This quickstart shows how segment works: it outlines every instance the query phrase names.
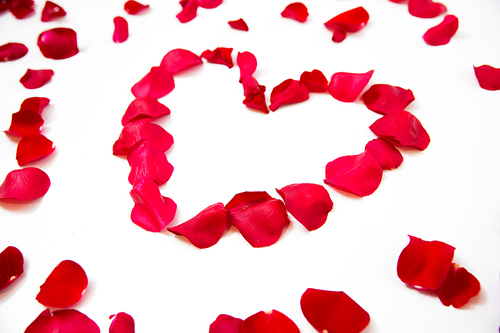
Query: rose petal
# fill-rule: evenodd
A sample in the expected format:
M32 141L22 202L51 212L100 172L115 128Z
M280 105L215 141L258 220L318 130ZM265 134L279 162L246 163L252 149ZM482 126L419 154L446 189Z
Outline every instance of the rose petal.
M434 290L438 289L446 277L453 258L455 248L445 243L438 241L425 241L419 238L409 235L410 241L408 245L404 248L399 257L397 265L397 274L401 281L414 287L420 289L427 289Z
M142 140L149 140L149 142L163 152L167 151L173 145L173 139L172 135L165 131L161 126L151 123L149 119L141 119L136 121L128 123L122 130L118 139L113 146L113 155L127 155L130 148L136 143Z
M192 20L196 17L197 13L198 5L198 0L181 0L180 3L182 7L182 9L180 13L176 15L177 19L182 23L186 23Z
M11 0L9 8L12 14L18 19L22 19L28 17L28 15L34 12L34 1L32 0Z
M304 71L301 75L300 80L301 84L306 86L309 92L326 92L328 88L328 80L321 71L315 69L311 72Z
M55 333L53 332L62 333L99 333L100 331L98 326L90 318L78 311L73 309L67 310L59 310L51 313L51 309L45 309L26 329L24 333Z
M190 51L183 49L173 49L166 54L163 58L161 62L160 66L168 72L172 74L175 74L192 67L199 65L203 63L202 59L197 55Z
M86 273L80 265L73 261L69 260L65 260L58 264L40 287L40 291L37 295L36 298L38 302L48 307L55 307L62 308L71 306L80 301L88 285L88 279Z
M139 14L141 12L150 7L148 6L150 5L144 5L138 2L133 0L128 0L124 5L124 9L128 14L133 15Z
M10 3L13 0L0 0L0 12L4 11L5 10L9 9Z
M151 179L146 178L141 182L139 183L131 190L130 194L135 204L131 214L131 221L147 231L155 232L159 232L167 226L174 219L177 207L175 203L172 199L162 196L158 187Z
M382 179L383 171L379 163L369 150L357 155L352 155L340 157L330 162L326 166L326 177L325 182L335 188L363 197L371 194L377 189L380 184Z
M263 191L254 191L250 192L243 192L238 194L234 196L228 204L224 207L229 210L234 211L244 210L252 206L269 201L273 199L267 192Z
M27 110L32 111L41 115L44 108L49 104L50 100L50 99L43 97L32 97L25 99L22 103L19 110Z
M228 315L221 314L217 318L210 326L209 333L241 333L241 326L244 320L237 318Z
M436 3L431 0L408 0L408 7L409 13L413 16L421 18L434 18L447 11L447 7L440 3Z
M344 40L347 32L356 32L362 29L367 23L369 19L369 15L367 11L362 7L358 7L345 12L338 15L326 22L324 24L326 28L334 32L334 35L332 39L335 42L340 42Z
M212 51L208 50L204 51L201 55L201 57L206 59L209 63L212 63L224 65L228 67L228 68L232 68L233 67L233 63L231 55L233 48L229 48L219 47Z
M259 84L256 79L251 76L247 76L242 80L242 84L244 89L244 94L245 98L243 102L247 107L261 111L267 114L269 112L266 101L265 94L266 89L265 86Z
M203 210L193 218L179 225L166 229L176 235L180 235L185 237L195 246L201 249L210 247L216 244L222 236L226 228L227 222L227 212L222 203L217 203L208 207Z
M228 25L229 24L231 28L238 30L247 31L249 31L248 25L246 23L241 17L240 19L232 21L228 21Z
M19 276L23 274L24 270L23 266L24 264L24 259L22 254L17 247L9 246L0 253L0 291L6 288L16 280Z
M367 143L364 149L371 152L375 158L380 164L383 170L391 170L395 169L401 165L403 161L403 157L399 150L393 146L390 142L385 139L381 138L377 138Z
M429 29L424 35L423 38L428 45L437 46L448 44L451 39L454 35L458 29L458 25L459 25L457 16L451 15L447 15L442 22L438 25Z
M28 49L24 44L18 43L6 43L8 44L1 45L0 48L0 62L14 61L23 57L28 53Z
M329 93L336 99L343 102L354 102L358 97L366 86L371 78L375 70L371 70L365 73L351 73L339 72L332 75L328 89Z
M149 73L145 75L142 79L133 86L131 90L133 94L136 98L144 97L159 98L164 96L171 92L175 88L175 84L174 79L172 74L168 72L162 67L152 67Z
M0 186L0 199L7 199L30 200L41 197L46 194L50 186L50 180L45 172L37 168L31 167L14 170L8 173L4 181Z
M282 313L276 310L272 310L267 312L261 311L249 317L243 321L241 328L241 333L301 333L296 325L292 320Z
M171 114L169 108L162 104L158 102L155 98L147 97L141 97L143 98L138 98L131 102L122 118L121 123L124 126L130 122L139 120L145 118L152 120L162 116Z
M21 137L40 133L42 129L44 122L40 114L33 111L27 110L21 110L12 114L11 124L9 128L5 133Z
M500 90L500 68L495 68L491 66L487 65L481 65L483 66L476 67L474 66L475 75L481 88L492 91Z
M278 194L282 197L285 203L286 210L300 222L306 229L310 231L318 229L326 222L328 214L333 209L333 203L328 193L324 187L318 184L303 183L299 184L292 184L284 187L280 190L277 189Z
M110 325L109 332L110 333L134 333L135 331L135 325L134 320L129 314L122 312L120 312L115 315L111 315L110 318L112 321Z
M475 276L468 272L465 268L461 267L457 264L451 264L447 275L439 290L439 298L443 305L447 306L451 305L456 308L460 308L469 302L470 298L479 294L481 288L479 282Z
M218 7L221 3L222 5L223 0L198 0L198 3L200 7L207 9L212 9Z
M131 168L128 178L129 183L134 186L142 181L143 179L147 178L152 180L159 185L166 183L170 178L173 172L173 166L168 161L165 154L158 148L151 144L149 140L143 140L138 142L131 147L127 155L127 160Z
M370 315L352 299L348 295L341 291L333 291L321 290L309 288L303 294L300 302L302 311L305 317L308 321L318 332L341 333L359 333L370 323Z
M43 22L47 22L55 20L58 18L64 17L67 14L62 7L50 1L46 1L45 5L42 11L41 17L41 21Z
M48 30L41 33L38 38L38 45L42 54L47 58L56 59L65 59L76 55L79 51L77 44L77 35L75 31L69 28L53 28L55 29Z
M289 18L295 20L299 22L304 22L306 21L309 14L307 8L304 4L299 2L289 4L281 13L281 16L285 18Z
M125 42L128 38L129 37L128 26L128 22L122 17L118 16L113 19L114 26L113 41L113 42L117 43L121 43Z
M28 69L24 76L20 80L21 84L28 89L36 89L41 87L45 85L51 78L54 74L54 70L34 70Z
M51 141L41 134L33 134L35 135L24 136L19 142L17 147L16 156L19 167L29 163L50 155L55 149L52 141Z
M427 132L418 119L410 113L406 111L401 111L392 113L386 115L376 121L369 127L377 136L382 137L388 140L404 147L412 147L421 150L425 150L428 146L430 142L430 138Z
M242 83L243 79L248 76L252 76L255 71L257 67L257 62L256 57L251 53L246 51L242 53L238 52L237 59L237 64L240 69L240 77L239 82Z
M307 87L303 85L299 81L291 79L287 79L281 83L277 86L273 88L270 99L272 104L268 107L273 111L274 111L282 105L301 102L309 99L309 91Z
M247 76L245 77L244 77L241 83L242 83L244 90L244 96L247 97L257 94L266 92L266 87L262 85L259 85L259 84L255 78L251 76Z
M362 99L367 108L377 113L385 115L386 114L399 111L403 111L415 98L411 90L386 84L374 84L362 95Z

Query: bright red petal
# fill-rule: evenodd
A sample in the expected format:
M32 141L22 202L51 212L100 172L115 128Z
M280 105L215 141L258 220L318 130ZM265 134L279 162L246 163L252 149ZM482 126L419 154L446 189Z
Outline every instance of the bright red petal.
M196 17L197 13L198 5L198 0L181 0L180 3L182 7L182 9L180 13L176 15L177 19L182 23L186 23L192 20Z
M18 19L22 19L28 17L28 15L34 12L34 1L32 0L11 0L9 8L12 14Z
M363 73L351 73L339 72L332 75L328 89L329 93L336 99L343 102L354 102L358 97L366 86L371 78L374 72L373 70Z
M199 65L203 63L201 58L197 55L190 51L183 49L173 49L166 54L163 58L161 62L160 66L168 72L172 74L175 74L192 67Z
M148 8L149 8L149 5L144 5L138 2L133 0L130 0L126 2L124 6L124 9L128 14L133 15L139 14L139 13Z
M413 16L421 18L434 18L447 11L447 9L444 5L440 3L436 3L431 0L409 0L408 7L409 13Z
M231 28L238 30L247 31L249 31L248 25L246 23L241 17L240 19L232 21L228 21L228 25L229 24Z
M243 102L247 107L261 111L267 114L269 111L267 105L265 94L266 88L265 86L259 84L256 79L251 76L247 76L242 80L242 84L244 89L244 94L245 98Z
M451 305L456 308L460 308L469 302L470 298L479 294L481 288L479 282L475 276L470 273L464 268L456 264L451 264L447 275L439 290L439 298L443 305L447 306Z
M198 0L198 3L200 7L207 9L212 9L218 7L221 3L222 5L223 0Z
M38 45L42 54L47 58L56 59L65 59L76 55L79 51L77 44L77 35L75 31L69 28L55 28L41 33L38 38Z
M276 310L266 311L268 312L261 311L249 317L243 321L241 328L241 333L301 333L296 325L292 320L282 313Z
M474 66L475 75L481 88L492 91L500 90L500 68L495 68L491 66L487 65L481 65L483 66L476 67Z
M251 53L246 51L242 53L238 52L237 59L237 64L240 70L240 77L239 82L242 83L243 79L248 76L252 76L255 71L257 67L257 62L256 57Z
M46 1L45 5L42 11L41 20L43 22L47 22L55 20L58 18L64 17L67 14L62 7L50 1Z
M300 80L301 84L306 86L309 92L326 92L328 89L328 80L321 71L315 69L311 72L304 71L301 75Z
M24 136L19 142L17 147L16 156L19 167L47 156L51 154L55 149L52 141L51 141L41 134L33 134L35 135Z
M291 79L287 79L277 86L273 88L270 98L272 104L268 107L273 111L274 111L282 105L301 102L309 99L309 91L307 87L303 85L299 81Z
M377 138L367 143L364 149L371 152L375 158L380 164L383 170L391 170L395 169L401 165L403 161L403 157L399 150L393 146L390 142L382 138Z
M44 122L40 114L33 111L27 110L21 110L12 114L11 124L9 128L5 133L21 137L40 133L42 129Z
M282 17L287 18L293 19L299 22L304 22L306 21L309 14L307 8L304 4L299 2L295 2L290 4L285 8L281 14Z
M25 99L22 103L19 110L27 110L32 111L41 115L44 108L49 104L50 100L50 99L43 97L32 97Z
M116 43L121 43L125 42L128 38L129 37L128 26L128 22L122 17L118 16L113 19L114 26L113 41Z
M110 319L112 319L109 330L109 333L135 333L135 325L134 320L131 316L126 313L122 312L120 312L115 315L110 316Z
M9 246L3 250L0 254L0 290L7 288L11 284L24 272L24 259L22 253L15 247Z
M0 62L14 61L23 57L28 53L28 49L24 44L18 43L6 43L8 44L1 45L0 48Z
M142 140L148 140L151 144L159 149L163 152L167 151L173 145L173 139L172 135L165 131L161 126L151 123L149 119L142 119L128 123L122 130L118 139L113 146L113 155L127 155L130 148L136 143Z
M169 115L170 111L168 107L158 102L155 98L149 97L141 97L143 98L138 98L131 102L122 118L121 122L123 126L130 122L135 121L146 118L152 120L161 116Z
M54 70L34 70L28 69L24 76L20 80L21 84L28 89L36 89L41 87L45 85L51 78L54 74Z
M45 309L26 329L24 333L55 333L53 332L62 333L99 333L100 331L98 326L90 318L78 311L73 309L67 310L59 310L51 313L50 309Z
M415 98L411 90L395 86L384 84L374 84L363 94L362 99L367 108L377 113L385 115L386 114L399 111L403 111Z
M367 11L362 7L358 7L340 14L325 23L324 24L326 28L334 32L334 35L332 39L335 42L340 42L344 40L347 32L356 32L362 29L367 23L369 19L369 15Z
M451 15L447 15L442 22L438 25L429 29L424 35L423 38L428 45L437 46L448 44L451 39L454 35L458 29L459 24L457 16Z
M209 333L241 333L241 326L244 320L237 318L228 315L221 314L217 318L210 326Z
M136 184L140 183L143 179L147 178L152 180L159 185L166 183L170 178L173 172L173 166L168 161L163 151L151 144L149 140L143 140L133 145L130 149L127 155L127 160L131 168L128 179L129 183L135 186Z
M224 65L228 67L228 68L232 68L233 67L233 63L231 55L233 48L229 48L219 47L212 51L208 50L204 51L201 55L201 57L206 59L209 63L212 63Z
M133 94L136 98L147 97L155 98L159 98L164 96L171 92L175 87L174 79L172 74L168 72L162 67L152 67L149 73L133 86L131 90Z
M30 167L11 171L8 173L4 181L0 186L0 199L7 199L30 200L41 197L46 194L50 186L50 180L45 172L37 168Z

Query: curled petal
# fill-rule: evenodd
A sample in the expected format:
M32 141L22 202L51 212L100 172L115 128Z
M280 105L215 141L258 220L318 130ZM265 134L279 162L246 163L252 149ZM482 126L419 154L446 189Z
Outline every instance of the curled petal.
M296 325L292 320L282 313L276 310L272 310L270 311L261 311L249 317L243 321L241 328L241 333L301 333Z
M240 69L240 77L239 82L242 83L243 79L248 76L252 76L255 71L257 67L257 62L256 57L251 53L246 51L242 53L238 52L237 59L237 64Z
M172 74L175 74L192 67L199 65L203 63L201 58L197 55L190 51L183 49L173 49L166 54L163 58L161 62L160 66L168 72Z
M149 5L144 5L138 2L133 0L128 0L124 5L124 9L128 14L133 15L139 14L141 12L149 8Z
M64 17L67 14L62 7L50 1L46 1L45 5L42 11L41 20L43 22L47 22L55 20L58 18Z
M207 9L212 9L218 7L221 3L222 5L223 0L198 0L198 3L200 7Z
M244 90L244 96L248 97L259 93L264 93L266 90L265 86L261 85L260 86L258 82L254 77L250 76L247 76L243 78L242 83Z
M373 69L365 73L351 73L339 72L332 75L328 89L329 93L336 99L343 102L354 102L358 97L366 86L374 73Z
M383 173L382 167L369 150L360 154L340 157L327 164L326 169L326 178L324 182L338 189L349 192L362 197L372 194L380 185Z
M181 0L180 3L182 7L182 9L180 13L176 15L177 19L182 23L186 23L192 20L196 17L197 13L198 6L198 0Z
M128 26L128 22L122 17L118 16L113 19L114 26L113 41L113 42L118 43L122 43L126 41L128 39L129 35Z
M339 333L359 333L369 324L370 320L369 314L351 298L342 291L333 291L321 290L309 288L303 294L300 302L302 311L305 317L308 321L318 332Z
M395 169L401 165L403 161L403 157L399 150L393 146L390 142L382 138L377 138L367 143L364 149L371 152L375 158L380 164L383 170L391 170Z
M325 27L330 30L334 32L334 37L331 39L335 42L340 42L344 40L347 32L356 32L362 29L367 23L369 19L369 15L367 11L362 7L357 7L336 16L330 20L324 23Z
M6 43L8 44L1 45L0 48L0 62L14 61L23 57L28 53L28 49L24 44L18 43Z
M133 317L128 314L124 312L120 312L115 315L111 315L110 318L112 321L110 325L109 332L110 333L135 333L135 325Z
M139 183L144 179L147 178L152 180L159 185L166 183L173 173L173 166L168 161L165 154L158 148L151 144L149 140L143 140L133 145L130 149L127 155L127 160L131 168L128 179L129 183L134 186Z
M43 285L40 286L40 291L36 297L37 301L48 307L55 307L62 308L71 306L77 303L82 297L88 285L88 279L86 273L80 265L73 261L69 260L65 260L58 264L47 278Z
M408 7L409 13L413 16L421 18L434 18L447 11L447 7L440 3L436 3L431 0L409 0Z
M234 29L239 30L245 31L249 31L248 25L246 23L241 17L240 19L232 21L228 21L229 26Z
M367 108L377 113L385 115L386 114L399 111L403 111L411 102L415 100L414 96L411 90L395 86L384 84L374 84L363 94L362 99Z
M424 35L423 38L428 45L437 46L448 44L451 39L454 35L458 29L459 24L457 16L451 15L447 15L442 22L438 25L429 29Z
M128 123L122 130L118 139L113 146L113 155L127 155L130 148L136 143L142 140L149 140L149 142L163 152L167 151L173 145L173 139L172 135L165 131L161 126L151 123L149 119L142 119Z
M268 107L273 111L274 111L282 105L301 102L309 99L309 91L307 87L303 85L299 81L291 79L287 79L277 86L273 88L270 98L272 104Z
M290 4L285 8L281 14L282 17L287 18L293 19L299 22L304 22L306 21L309 14L307 8L304 4L299 2L295 2Z
M233 67L233 63L231 55L233 48L229 48L219 47L212 51L208 50L205 50L201 55L201 57L206 59L209 63L212 63L224 65L228 67L228 68L232 68Z
M306 86L309 92L326 92L328 89L328 80L321 71L315 69L311 72L304 71L301 75L300 80L301 84Z
M40 133L44 122L40 114L30 110L21 110L12 114L11 124L9 128L5 133L21 137Z
M244 320L223 314L220 314L217 318L210 326L209 333L241 333L241 326Z
M73 309L67 310L59 310L52 312L47 308L27 327L24 333L52 333L56 332L61 333L98 333L100 332L99 328L94 321L93 321L85 315L78 311Z
M133 86L131 90L133 94L136 98L144 97L159 98L164 96L171 92L175 88L175 84L174 79L172 74L168 72L162 67L152 67L149 73Z
M50 99L43 97L32 97L25 99L22 103L19 110L27 110L32 111L41 115L44 108L49 104L50 100Z
M54 70L34 70L28 69L24 76L20 80L21 84L28 89L36 89L41 87L45 85L51 78L54 74Z
M247 97L244 99L243 104L244 104L249 108L257 110L267 114L269 113L268 107L267 107L265 94L262 91L261 93L257 93Z
M46 194L50 186L50 180L45 172L37 168L31 167L14 170L8 173L4 181L0 186L0 199L4 199L31 200L41 197Z
M492 91L500 90L500 68L495 68L491 66L487 65L481 65L483 66L476 67L474 66L475 75L481 88Z
M318 184L303 183L299 184L293 184L286 186L279 190L277 190L278 194L282 197L285 203L286 210L300 222L306 229L310 231L318 229L326 222L328 214L333 209L333 203L328 193L324 187Z
M167 115L171 114L169 108L162 104L158 102L155 98L147 97L143 97L141 98L137 98L131 102L122 118L121 123L124 127L128 123L134 121L145 118L152 120L161 116Z
M131 191L130 194L135 204L131 214L131 221L147 231L155 232L159 232L165 228L174 219L177 207L175 203L172 199L162 196L158 187L151 179L145 178L142 182L138 183Z
M447 306L451 305L456 308L460 308L469 302L470 298L479 294L481 288L479 282L475 276L470 273L464 268L456 264L451 264L447 275L440 287L438 296L443 305Z
M69 28L55 28L43 32L39 35L37 44L39 47L41 52L46 58L57 59L65 59L71 57L75 55L79 52L77 44L77 35L75 31Z
M51 141L41 134L33 134L35 135L24 136L19 142L17 147L16 156L19 167L47 156L51 154L55 149L52 141Z
M16 247L10 246L3 250L0 254L0 290L7 288L11 284L21 275L23 274L24 270L23 266L24 264L24 259L22 253Z
M28 17L28 15L34 12L34 1L32 0L11 0L9 8L12 14L18 19L22 19Z

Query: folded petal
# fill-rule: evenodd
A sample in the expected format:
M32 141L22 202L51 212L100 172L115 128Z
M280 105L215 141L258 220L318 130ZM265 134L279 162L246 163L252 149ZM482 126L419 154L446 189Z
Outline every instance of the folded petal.
M397 148L385 139L381 138L377 138L367 143L364 149L371 152L375 158L380 164L383 170L391 170L395 169L401 165L403 161L403 157Z
M41 22L46 22L53 21L59 18L63 17L67 14L62 7L50 1L46 1L45 5L42 11L41 18Z
M242 83L244 90L244 96L247 97L257 94L266 92L266 87L262 85L259 85L258 81L252 76L248 76L244 77L241 83Z
M140 13L150 7L148 6L150 5L144 5L138 2L133 0L128 0L124 5L124 9L127 13L131 15L135 15Z
M301 84L306 86L309 92L326 92L328 89L328 80L321 71L315 69L311 72L304 71L301 75L300 80Z
M255 71L257 67L257 62L256 57L250 52L246 51L242 53L238 52L237 59L237 64L240 70L240 77L239 82L242 83L243 79L248 76L252 76Z
M440 3L436 3L431 0L408 0L408 7L409 13L413 16L421 18L434 18L447 11L447 7Z
M129 183L134 186L146 178L153 180L156 184L160 185L166 183L170 178L173 172L173 166L168 161L163 151L151 144L149 140L142 140L131 147L127 155L127 160L131 168L128 178Z
M4 181L0 186L0 199L6 199L29 200L35 199L41 197L46 194L50 186L50 180L45 172L37 168L30 167L21 169L14 170L8 173Z
M198 0L198 3L200 7L207 9L212 9L218 7L221 3L222 5L223 0Z
M27 110L32 111L41 115L44 108L49 104L50 100L50 99L43 97L32 97L25 99L22 103L19 110Z
M36 89L41 87L45 85L51 78L54 74L54 70L34 70L28 69L24 76L20 80L21 84L28 89Z
M22 254L17 247L9 246L0 253L0 290L7 288L11 284L24 273L24 259Z
M94 321L93 321L85 315L78 311L73 309L67 310L58 310L53 312L49 309L45 309L26 329L24 333L55 333L53 332L62 333L98 333L100 332L99 328Z
M219 47L212 51L208 50L205 50L201 55L201 57L206 59L209 63L212 63L224 65L228 67L228 68L232 68L233 67L233 63L231 55L233 48L229 48Z
M328 90L330 94L336 99L343 102L354 102L358 97L366 86L371 78L375 70L371 70L365 73L351 73L339 72L332 75L329 85Z
M121 123L124 127L129 122L135 121L146 118L147 119L153 120L161 116L167 115L171 114L169 108L164 105L159 103L157 99L150 97L143 97L137 98L131 102L122 118Z
M377 113L385 115L386 114L399 111L403 111L415 98L411 90L386 84L374 84L362 95L362 99L367 108Z
M0 62L14 61L23 57L28 53L28 49L24 44L18 43L6 43L8 44L1 45L0 48Z
M220 314L217 318L210 326L209 333L241 333L241 326L244 320L223 314Z
M367 23L369 19L369 15L367 11L362 7L358 7L345 12L338 15L326 22L324 24L326 28L334 32L334 35L332 39L335 42L340 42L344 40L347 32L356 32L362 29Z
M118 16L113 19L114 26L113 41L113 42L118 43L122 43L126 41L128 39L129 35L128 26L128 22L122 17Z
M444 281L440 287L438 296L443 305L447 306L451 305L456 308L460 308L469 302L470 298L479 294L481 288L479 282L475 276L470 273L464 268L452 263L450 266L448 273Z
M500 68L495 68L491 66L487 65L481 65L483 66L476 67L474 66L475 75L481 88L492 91L500 90Z
M196 17L197 13L198 5L198 0L181 0L180 3L182 7L182 9L180 13L176 15L177 19L182 23L186 23L192 20Z
M292 320L282 313L276 310L272 310L270 311L261 311L249 317L243 321L241 328L241 333L301 333L296 325Z
M135 323L133 318L128 314L124 312L120 312L115 315L111 315L110 318L112 321L110 325L109 332L110 333L135 333Z
M79 51L77 44L77 36L76 32L72 29L68 28L53 28L55 29L48 30L41 33L38 38L38 45L42 54L47 58L56 59L65 59L76 55Z
M172 74L168 72L162 67L152 67L149 73L133 86L131 90L133 94L136 98L144 97L159 98L164 96L171 92L175 88L175 84L174 79Z
M34 1L32 0L11 0L9 8L12 14L18 19L22 19L28 17L28 15L34 12Z
M262 93L257 93L252 95L245 98L243 102L248 108L254 109L262 112L268 114L269 112L266 101L266 98L264 92L260 92Z
M309 14L307 8L304 4L299 2L288 4L281 14L282 17L287 18L293 19L299 22L304 22L306 21Z
M44 122L40 114L30 110L21 110L12 114L11 124L9 128L5 133L21 137L40 133L42 129Z
M149 142L163 152L167 151L173 145L173 137L159 125L151 123L150 119L144 118L146 119L140 119L136 121L130 122L123 128L118 139L113 146L113 155L127 155L130 148L136 143L142 140L149 140Z
M160 66L168 72L172 74L175 74L192 67L200 65L203 63L201 58L197 55L190 51L183 49L173 49L166 54L163 58L161 62Z
M239 30L245 31L249 31L248 25L246 23L241 17L240 19L232 21L228 21L229 26L234 29Z
M438 25L429 29L423 36L424 41L429 45L434 46L438 46L448 44L451 39L454 35L458 29L458 18L453 15L447 15L442 22Z
M16 157L19 167L47 156L51 154L55 149L52 141L48 139L42 134L34 134L27 136L23 137L19 142L17 146Z
M291 79L287 79L272 89L271 96L270 95L271 104L269 107L273 112L282 105L301 102L309 99L309 91L307 87L303 85L299 81Z

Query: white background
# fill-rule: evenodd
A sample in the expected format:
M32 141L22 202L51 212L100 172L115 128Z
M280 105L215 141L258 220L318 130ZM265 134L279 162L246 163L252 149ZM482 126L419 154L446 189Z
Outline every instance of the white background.
M385 0L320 0L304 2L311 14L304 24L279 16L290 0L226 0L218 9L199 9L196 19L183 25L175 17L181 8L177 1L150 0L150 10L139 16L125 14L122 1L57 1L69 14L58 22L42 23L39 19L44 2L36 0L36 15L17 21L9 12L0 13L0 44L22 42L30 52L20 60L0 64L0 129L7 130L13 114L26 97L44 96L52 101L42 114L45 121L42 133L54 142L57 150L49 157L30 165L40 167L50 176L52 186L44 198L25 204L0 203L0 249L16 245L25 256L25 274L9 288L0 292L0 332L22 332L45 308L34 299L45 279L59 262L68 258L81 264L89 278L89 286L81 302L74 307L94 320L105 333L109 328L108 316L124 310L135 318L137 332L208 332L210 323L222 312L243 319L259 311L277 309L292 319L304 333L315 331L301 314L299 299L307 288L345 291L372 316L365 333L460 332L497 332L500 324L499 252L500 144L500 94L479 88L472 65L500 66L500 2L492 0L464 0L444 1L449 13L459 17L460 29L447 46L430 47L421 38L427 29L441 22L443 18L423 19L412 17L405 6ZM370 197L354 198L327 187L335 205L324 227L310 233L294 220L277 244L264 249L254 249L233 229L212 248L201 250L167 232L153 235L130 222L131 202L127 160L112 155L112 146L122 128L120 120L133 96L129 89L173 48L184 48L198 53L218 47L234 47L233 60L238 51L252 51L259 61L255 78L267 88L268 99L272 88L288 78L298 79L303 71L321 70L329 79L334 72L375 72L369 84L384 83L411 89L417 99L406 109L416 115L430 134L431 144L425 152L405 151L401 168L385 173L379 189ZM179 205L174 225L183 222L215 202L227 203L236 192L264 190L278 198L274 189L298 182L323 183L325 164L339 156L358 154L374 136L367 127L380 117L360 103L340 103L327 94L312 94L309 101L284 107L268 115L248 110L242 103L244 91L238 81L239 69L207 64L175 78L175 91L160 100L173 112L157 122L173 135L175 144L166 155L175 168L172 178L160 191ZM438 298L407 287L395 275L398 256L408 242L408 234L428 240L439 240L456 247L454 261L469 269L481 282L482 292L461 310L443 306ZM59 61L43 58L36 44L40 32L56 27L70 27L78 33L79 55ZM342 12L362 5L371 14L367 27L338 44L333 43L323 23ZM15 157L17 139L0 134L0 178L18 167ZM54 69L52 82L37 90L26 90L18 81L28 69ZM130 38L123 44L112 43L113 17L123 15L129 22ZM226 21L243 18L250 27L249 33L231 29Z

